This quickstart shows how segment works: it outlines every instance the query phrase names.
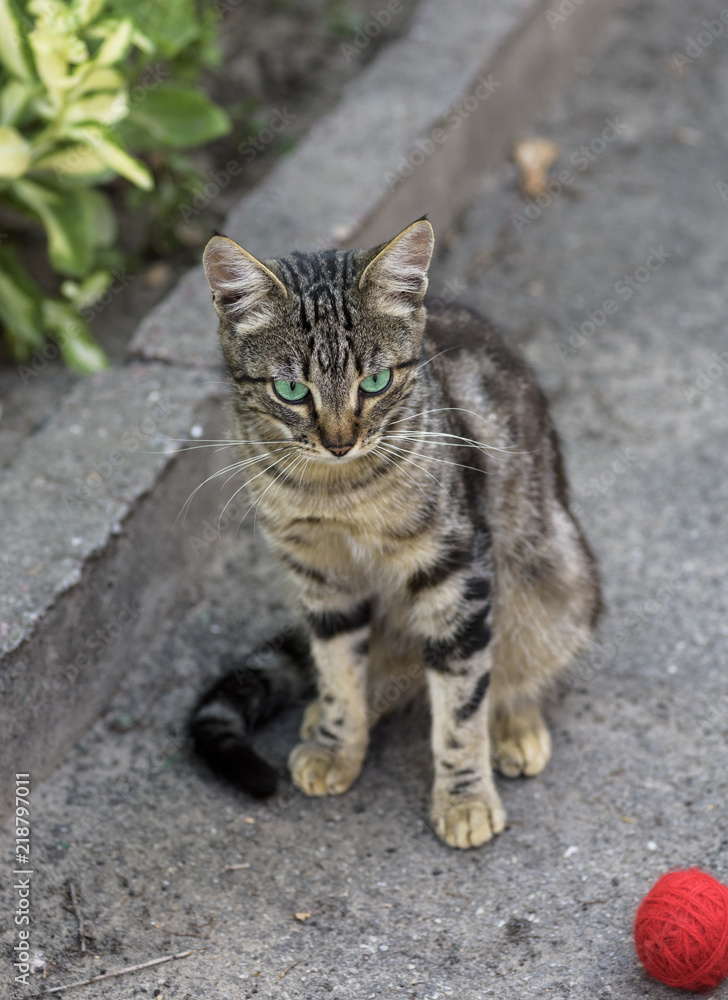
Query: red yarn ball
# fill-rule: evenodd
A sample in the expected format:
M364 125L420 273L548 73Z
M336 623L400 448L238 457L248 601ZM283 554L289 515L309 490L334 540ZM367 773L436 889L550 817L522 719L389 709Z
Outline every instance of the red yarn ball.
M697 991L713 989L728 975L728 888L711 876L697 868L669 872L661 877L641 903L636 914L634 932L637 954L648 973L666 985Z

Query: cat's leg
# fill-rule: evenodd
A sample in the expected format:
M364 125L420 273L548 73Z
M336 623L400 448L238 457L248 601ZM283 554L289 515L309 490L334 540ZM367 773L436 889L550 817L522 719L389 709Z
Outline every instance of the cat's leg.
M551 738L540 709L543 696L553 685L555 679L566 670L576 655L587 647L592 638L601 603L598 580L593 559L583 540L576 534L571 521L561 518L545 547L528 561L511 562L500 567L494 615L493 670L490 711L493 763L505 777L534 776L543 770L551 757Z
M489 581L469 575L456 582L451 580L422 594L417 607L420 631L424 633L423 648L432 714L432 741L434 777L431 815L436 833L451 846L464 848L480 846L505 826L505 813L494 784L490 757L489 720L489 689L491 673Z
M435 830L440 837L453 847L466 848L479 846L504 829L506 815L494 784L490 759L487 686L490 678L490 653L471 658L453 673L442 670L428 669L428 682L432 713L432 741L434 778L431 814Z
M368 640L370 628L370 602L361 602L331 609L308 610L308 619L311 631L311 650L317 673L318 699L307 711L302 732L305 741L294 749L289 758L289 765L295 784L308 795L316 796L342 793L348 789L359 774L368 744L367 693Z

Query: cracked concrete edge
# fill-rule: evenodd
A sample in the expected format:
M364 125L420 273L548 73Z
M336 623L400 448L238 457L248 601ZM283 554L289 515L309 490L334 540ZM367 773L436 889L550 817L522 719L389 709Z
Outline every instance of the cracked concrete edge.
M0 661L0 767L6 776L22 770L44 779L105 707L125 669L143 657L165 616L189 599L202 563L213 550L207 541L214 518L207 502L191 505L185 518L179 517L185 500L200 481L200 452L179 452L178 439L186 439L196 424L206 437L219 438L223 426L220 401L201 374L158 364L136 365L83 382L69 395L52 431L34 436L0 489L0 518L5 528L0 599L5 656ZM0 817L11 806L9 780L0 787ZM220 466L222 456L215 456L206 474Z
M130 366L85 380L69 394L54 421L28 440L0 485L0 508L6 539L0 562L0 720L4 736L0 756L5 772L30 771L38 781L47 775L104 707L126 663L143 655L158 622L188 592L210 545L193 543L212 530L201 505L188 529L171 530L184 499L201 480L196 453L180 456L173 441L188 438L195 423L212 439L223 431L221 385L213 381L218 362L214 315L201 269L196 267L142 323L132 343ZM454 17L448 0L422 0L407 36L387 48L346 90L340 103L258 189L243 199L227 220L226 230L262 258L297 247L374 244L427 210L440 233L458 217L487 172L501 164L513 139L572 72L576 57L584 54L618 0L515 0L502 8L464 0ZM0 792L0 816L11 804Z

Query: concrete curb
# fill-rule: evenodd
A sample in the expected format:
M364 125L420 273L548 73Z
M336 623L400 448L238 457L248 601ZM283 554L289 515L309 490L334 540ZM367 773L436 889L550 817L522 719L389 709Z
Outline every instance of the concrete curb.
M158 622L182 598L202 559L172 527L185 499L202 479L193 455L180 455L176 443L199 424L206 439L217 437L223 424L214 316L202 271L198 267L145 319L131 345L129 367L89 379L70 393L55 420L26 442L0 486L0 511L6 540L0 564L0 676L3 773L30 772L36 781L44 778L102 709L127 662L141 656ZM295 152L231 213L225 230L261 258L312 245L373 245L427 210L439 232L449 226L476 192L484 174L501 164L514 137L565 81L615 5L615 0L513 0L502 8L466 0L454 9L444 0L422 0L407 36L388 47L346 90L338 107L315 126ZM0 814L9 804L10 780L0 794ZM204 524L204 502L191 523Z

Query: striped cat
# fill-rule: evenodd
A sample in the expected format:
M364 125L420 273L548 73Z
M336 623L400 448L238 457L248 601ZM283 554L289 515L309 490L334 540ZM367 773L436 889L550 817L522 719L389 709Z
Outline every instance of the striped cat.
M298 691L311 661L318 695L305 713L300 742L288 760L295 784L309 796L340 794L351 786L361 770L372 726L379 716L426 686L431 706L434 777L431 817L437 834L455 848L478 847L504 828L505 816L492 776L491 760L505 776L537 775L549 760L552 744L539 707L542 694L591 638L601 605L594 558L570 509L558 440L532 372L483 318L458 307L427 320L423 303L434 238L429 222L421 218L389 242L370 250L299 253L262 263L227 237L215 236L204 251L204 266L220 321L220 338L232 385L233 425L257 518L294 589L307 631L307 643L273 642L205 694L192 721L192 735L202 756L240 786L262 796L274 790L274 772L248 746L248 732L293 691ZM288 667L265 667L284 658Z

